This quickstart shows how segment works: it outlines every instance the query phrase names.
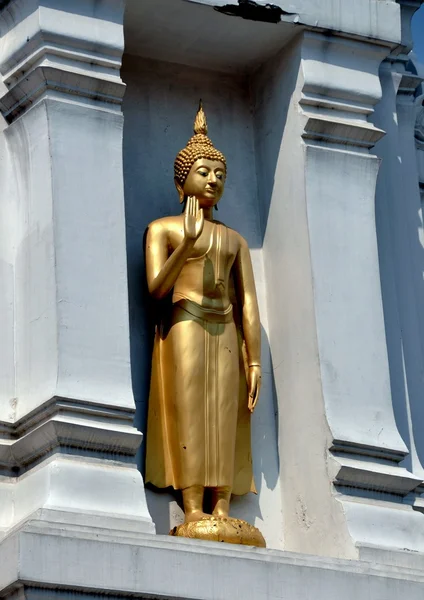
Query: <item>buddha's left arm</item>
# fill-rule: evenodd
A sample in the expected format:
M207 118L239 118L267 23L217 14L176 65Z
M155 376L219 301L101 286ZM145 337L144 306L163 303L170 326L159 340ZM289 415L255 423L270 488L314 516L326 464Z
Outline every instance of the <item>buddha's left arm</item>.
M249 407L252 412L255 407L258 399L260 389L261 367L261 329L259 311L253 272L249 249L245 240L241 238L240 248L235 261L235 278L236 294L242 310L242 320L243 334L246 346L249 370L248 376L249 394Z

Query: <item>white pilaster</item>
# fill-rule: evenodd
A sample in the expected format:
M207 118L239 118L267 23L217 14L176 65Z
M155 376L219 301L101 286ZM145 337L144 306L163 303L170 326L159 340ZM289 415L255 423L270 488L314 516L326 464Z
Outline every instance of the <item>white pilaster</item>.
M258 158L264 194L272 183L264 246L267 281L272 282L268 290L268 310L275 381L279 403L280 455L286 549L351 558L363 556L364 548L371 546L407 548L424 552L424 545L416 533L424 528L421 516L401 502L422 480L400 464L409 452L396 427L392 403L379 273L374 206L379 159L369 151L385 132L371 123L369 118L381 97L379 67L390 48L334 36L305 33L273 67L273 77L265 71L258 86L257 103L262 130L258 132ZM270 163L265 132L270 126L285 127L274 172ZM286 79L284 90L271 85L283 71Z
M419 187L414 132L416 124L417 105L415 94L423 79L408 70L408 53L412 47L410 24L413 13L421 6L421 1L399 0L402 18L402 45L381 64L380 73L383 95L381 103L375 108L374 123L386 130L386 135L376 148L376 153L383 159L377 187L376 205L379 254L393 403L397 424L410 452L403 464L418 477L424 480L424 438L422 434L422 423L424 416L422 404L422 374L424 366L424 321L421 308L424 297L422 274L424 264L422 254L423 250L422 225L419 220L422 212ZM422 511L423 501L418 494L423 490L421 485L408 499L417 508Z
M0 225L9 231L7 249L13 276L13 297L10 302L14 316L14 343L8 347L8 360L14 364L14 391L10 398L2 396L1 417L0 464L6 477L3 484L11 503L1 504L0 525L5 531L29 517L51 519L55 510L72 523L88 514L105 528L131 528L149 533L155 531L146 505L142 478L135 465L135 454L141 442L141 435L133 426L135 407L132 390L130 365L122 155L123 118L121 104L125 88L119 73L123 48L123 0L55 2L44 0L12 0L0 12L0 68L6 88L0 100L0 108L8 126L4 131L12 202L8 209L8 220Z

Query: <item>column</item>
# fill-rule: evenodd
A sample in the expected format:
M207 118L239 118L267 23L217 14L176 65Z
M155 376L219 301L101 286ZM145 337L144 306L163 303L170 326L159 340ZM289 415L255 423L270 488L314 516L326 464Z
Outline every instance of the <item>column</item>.
M124 0L78 0L54 2L50 0L15 0L3 3L0 15L0 68L4 84L0 107L5 123L0 149L5 158L1 173L7 181L7 197L1 199L6 219L0 224L4 261L1 276L7 278L8 304L14 328L6 352L13 382L1 396L0 411L1 426L0 459L3 475L0 490L6 500L0 509L0 525L5 531L29 519L151 534L155 529L147 509L142 478L135 465L135 455L143 436L132 426L135 412L130 366L122 152L123 118L121 107L125 87L119 75L123 50Z
M422 80L408 68L409 59L407 55L413 45L407 30L411 19L421 2L400 2L405 35L405 43L381 65L380 74L383 93L383 98L374 115L374 122L387 131L386 137L376 146L376 151L383 160L377 188L376 204L380 265L393 401L397 424L410 452L403 464L418 477L424 479L424 438L421 424L424 417L422 406L422 375L424 367L424 348L423 344L424 324L421 307L424 297L422 276L424 264L423 260L421 209L414 132L416 122L417 106L415 96ZM408 499L419 510L423 510L424 504L418 493L423 490L421 485Z
M283 493L284 539L287 550L352 558L366 558L374 547L424 550L422 517L402 500L421 483L421 478L402 465L409 451L398 430L393 411L379 271L375 218L375 191L380 159L370 151L384 135L384 130L374 125L370 118L382 96L378 67L391 48L367 42L305 31L259 80L256 102L259 127L257 134L261 192L269 196L269 210L265 225L264 252L268 294L271 351L279 408L280 462ZM269 131L283 132L281 141L272 139ZM279 150L275 163L271 159L270 145Z

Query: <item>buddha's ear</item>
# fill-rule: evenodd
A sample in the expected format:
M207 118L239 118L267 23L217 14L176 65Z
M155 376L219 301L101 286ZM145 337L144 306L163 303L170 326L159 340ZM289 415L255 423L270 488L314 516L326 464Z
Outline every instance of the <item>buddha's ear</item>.
M181 185L177 178L174 178L174 182L179 195L180 200L180 204L182 204L184 201L185 194Z

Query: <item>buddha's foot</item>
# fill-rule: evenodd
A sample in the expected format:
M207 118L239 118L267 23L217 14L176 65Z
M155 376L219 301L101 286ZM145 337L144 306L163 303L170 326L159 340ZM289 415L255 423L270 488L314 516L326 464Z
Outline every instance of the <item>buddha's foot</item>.
M209 515L201 511L194 511L185 515L185 524L193 523L205 518L208 518L212 515Z
M242 520L229 517L206 516L199 520L191 522L187 522L182 525L173 528L170 532L170 536L183 537L211 541L260 547L265 549L266 543L261 533L257 528Z

